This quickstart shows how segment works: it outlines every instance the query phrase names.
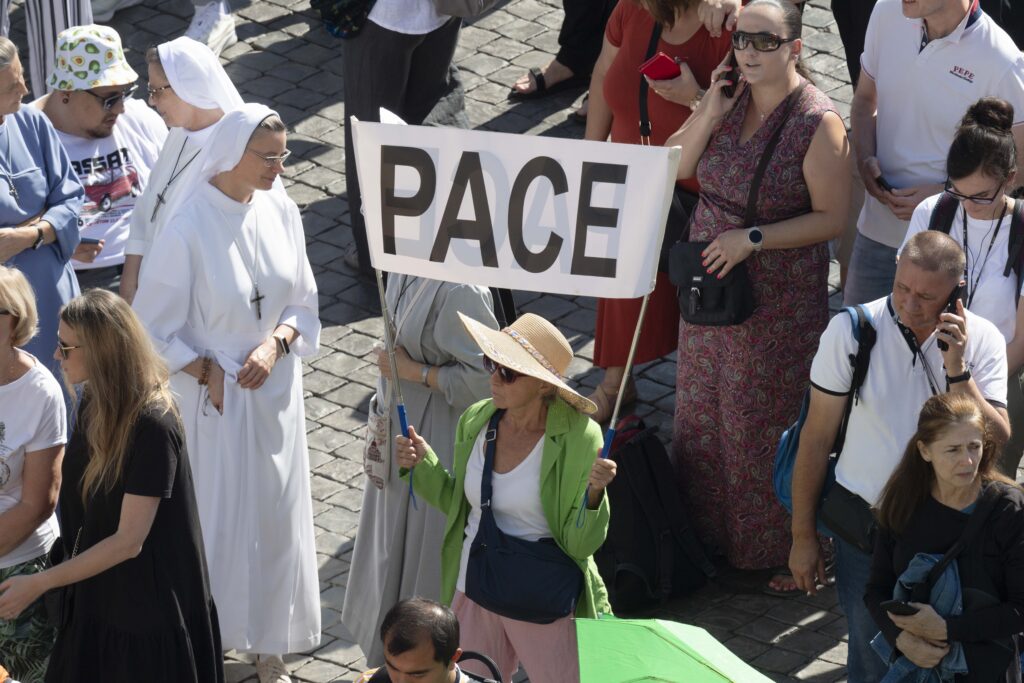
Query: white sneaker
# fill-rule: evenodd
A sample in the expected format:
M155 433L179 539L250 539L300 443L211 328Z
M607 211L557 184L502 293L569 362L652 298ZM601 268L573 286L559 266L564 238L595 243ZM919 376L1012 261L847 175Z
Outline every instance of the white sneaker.
M218 56L223 50L239 41L235 29L235 22L232 14L224 12L220 2L216 1L196 8L191 23L185 34L188 37L205 44Z
M273 655L258 655L257 660L256 669L258 677L260 683L292 683L292 680L283 661L279 656Z

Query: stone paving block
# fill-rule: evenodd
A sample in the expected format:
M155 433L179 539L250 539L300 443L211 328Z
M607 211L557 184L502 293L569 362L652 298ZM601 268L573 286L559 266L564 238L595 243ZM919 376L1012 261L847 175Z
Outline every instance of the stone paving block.
M838 680L846 675L846 666L818 659L795 672L794 677L799 680L826 683Z
M846 665L848 654L848 641L840 641L839 643L820 655L820 659L837 664Z
M292 677L301 681L320 682L327 682L340 681L350 673L345 667L335 663L314 658L314 659L300 668L292 671Z
M355 536L355 530L359 522L359 516L358 514L339 506L330 506L329 508L314 518L314 524L319 527L326 530L340 535L349 536Z
M789 624L765 617L760 617L737 629L736 633L743 635L767 644L773 645L777 643L786 636L796 631L796 627Z
M776 646L799 653L810 658L818 657L823 653L831 650L836 644L836 640L811 630L802 628L786 634L777 641Z
M324 464L317 468L316 473L332 480L337 483L343 483L348 482L354 478L363 475L363 466L361 461L355 461L340 457L336 457L329 462ZM352 442L350 437L347 443ZM339 488L335 487L335 493ZM346 512L341 514L350 514Z
M764 615L783 622L802 627L817 627L822 626L835 620L837 616L830 612L809 604L793 601L786 601L769 609Z
M768 646L757 641L741 636L736 636L727 640L723 643L735 654L745 661L750 661L768 650Z
M354 542L351 538L339 535L332 532L326 532L316 536L316 548L318 553L330 554L336 557L352 547ZM322 606L335 606L335 601L329 595L326 599L322 594L321 599ZM340 592L341 598L337 600L337 609L340 610L344 595L344 590Z
M775 648L766 651L751 661L750 664L763 671L786 674L801 666L806 665L807 658L797 653Z
M824 31L810 32L803 40L803 44L813 50L822 52L833 53L842 52L843 47L842 42L838 33Z
M362 504L363 497L362 482L352 480L349 485L342 487L335 493L328 498L326 502L331 505L340 506L344 508L355 512L359 512ZM359 486L355 486L358 482Z

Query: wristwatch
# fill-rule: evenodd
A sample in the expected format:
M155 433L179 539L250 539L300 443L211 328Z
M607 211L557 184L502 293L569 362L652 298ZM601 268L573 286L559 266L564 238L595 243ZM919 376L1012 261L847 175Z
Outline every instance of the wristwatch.
M946 375L947 383L951 385L957 383L968 381L970 380L972 376L971 371L969 367L967 367L964 373L953 377Z
M44 243L44 232L41 227L37 227L37 237L32 247L33 250L38 250Z
M747 236L754 252L760 252L763 246L763 233L759 227L753 226L747 232Z
M425 387L430 388L429 378L429 374L431 366L425 364L421 366L421 382Z

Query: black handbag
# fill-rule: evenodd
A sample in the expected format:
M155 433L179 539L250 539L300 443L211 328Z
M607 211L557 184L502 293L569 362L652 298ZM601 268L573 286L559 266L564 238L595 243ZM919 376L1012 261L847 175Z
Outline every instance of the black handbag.
M858 495L836 482L831 487L821 504L818 514L820 522L838 537L869 555L873 553L876 525L876 521L868 503Z
M681 318L688 324L710 326L740 325L752 315L756 307L752 286L745 261L734 266L725 277L719 279L716 274L708 274L703 262L702 253L710 243L682 241L674 245L669 253L669 278L676 287ZM758 196L762 181L785 126L805 87L806 81L788 97L783 117L766 146L751 182L742 230L756 225Z
M42 596L44 609L48 625L61 631L69 623L73 598L74 583L48 590ZM65 558L65 551L62 537L58 538L52 545L48 554L48 563L51 568L56 566L67 559L72 559L77 555L82 529L81 526L76 535L74 547L70 558Z
M330 33L336 37L346 39L355 37L361 32L376 1L377 0L311 0L310 4L313 11L318 11L326 29Z
M481 481L481 517L479 529L471 545L465 584L467 597L482 607L503 617L532 623L545 624L574 614L583 586L583 574L577 563L564 552L552 538L533 542L511 537L498 528L491 507L493 466L498 424L504 410L497 410L491 418L485 436L486 441L484 463Z
M688 240L690 220L699 200L699 195L688 191L676 184L669 211L659 253L659 272L669 273L669 252L674 244ZM648 101L649 86L646 78L641 77L639 87L640 136L641 144L649 145L652 127L649 114ZM662 23L655 21L647 51L645 61L651 59L655 53L662 29Z

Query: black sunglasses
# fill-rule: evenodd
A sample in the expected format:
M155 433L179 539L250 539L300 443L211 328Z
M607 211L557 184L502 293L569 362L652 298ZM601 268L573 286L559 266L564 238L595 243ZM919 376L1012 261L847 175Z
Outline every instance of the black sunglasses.
M978 205L991 205L1002 196L1004 187L1006 183L1005 179L999 186L991 197L981 196L971 196L962 194L954 189L951 180L947 178L944 188L944 191L951 196L961 201L969 201Z
M68 360L70 351L77 349L82 348L81 346L72 346L66 345L58 336L58 349L63 360Z
M485 356L483 361L485 370L490 374L498 374L502 382L506 384L510 384L514 382L523 375L518 372L496 363L490 358Z
M120 102L125 99L130 98L138 89L138 84L134 84L118 93L106 96L99 95L89 90L84 91L101 101L102 106L105 110L109 111Z
M732 45L735 50L743 50L750 44L757 52L770 52L778 50L785 43L793 42L797 38L783 38L775 34L767 32L750 33L742 31L735 31L731 36Z

